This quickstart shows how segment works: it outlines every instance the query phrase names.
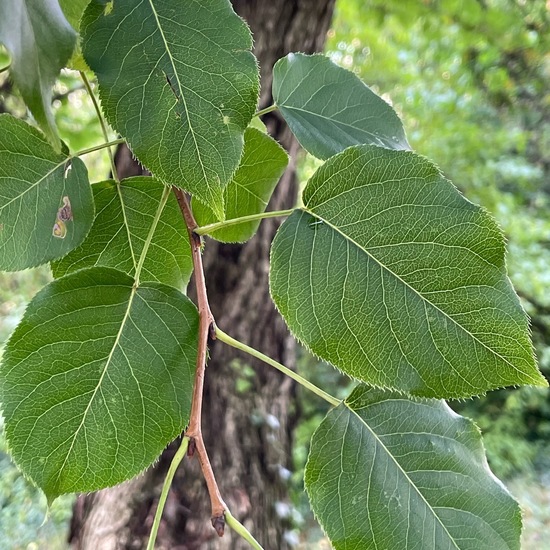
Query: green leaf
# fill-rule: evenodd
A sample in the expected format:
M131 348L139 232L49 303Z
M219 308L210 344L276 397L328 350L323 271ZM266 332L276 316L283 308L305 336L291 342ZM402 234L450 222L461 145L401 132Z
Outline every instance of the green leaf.
M112 127L127 138L132 150L142 163L164 182L181 187L210 207L218 218L223 218L223 187L228 183L239 163L243 147L243 134L256 109L259 87L259 75L256 61L251 52L252 38L248 27L234 12L228 0L189 0L183 3L179 0L117 0L113 2L93 0L85 12L81 25L85 59L98 76L103 111Z
M248 128L245 133L245 143L243 155L240 166L232 179L224 190L225 220L232 219L264 212L271 196L288 163L288 155L276 141L256 128ZM222 228L208 234L215 239L224 242L243 242L251 238L257 230L261 221L254 221ZM210 209L198 202L193 204L193 211L198 224L202 226L216 222L216 218Z
M431 162L411 152L397 151L371 146L355 146L327 161L308 182L303 194L304 208L293 213L281 226L272 245L270 284L273 299L294 334L319 356L354 377L375 386L401 390L425 397L463 397L476 395L498 387L521 384L548 385L536 367L525 314L505 272L504 239L492 218L482 209L466 200Z
M10 74L32 114L57 152L61 151L61 143L58 136L53 115L51 111L52 87L58 74L68 61L75 46L76 34L65 18L57 0L1 0L0 5L0 40L8 50L11 56Z
M90 0L59 0L60 5L66 18L73 28L78 33L80 30L80 22L84 11ZM89 70L89 69L83 57L79 40L78 39L76 48L67 65L72 69L84 71Z
M330 412L313 435L305 476L305 485L314 511L336 550L402 549L443 550L511 550L520 548L521 513L518 505L490 470L486 461L479 431L473 422L457 415L442 401L412 399L398 394L358 387L346 402Z
M84 11L88 4L90 0L59 0L60 6L67 20L73 28L74 30L78 32L80 28L80 22Z
M195 306L176 289L156 283L144 283L136 289L132 278L114 269L97 267L83 270L54 281L36 295L6 346L0 371L1 398L7 439L13 458L24 473L44 491L50 502L63 493L92 491L119 483L136 475L150 465L169 442L182 432L189 418L197 348L198 315Z
M38 131L24 122L8 115L0 115L0 270L14 271L36 266L61 257L82 243L89 231L93 221L94 206L86 168L80 159L57 153Z
M92 188L97 212L93 227L84 243L61 260L56 262L52 266L53 273L56 278L85 267L97 266L114 267L134 277L136 267L164 190L164 185L153 178L147 177L135 177L124 180L118 185L112 180L94 184ZM140 276L140 281L155 281L183 289L187 284L193 269L189 242L185 225L175 197L171 195L165 207L152 239Z
M263 121L257 116L254 116L249 124L249 128L254 128L260 131L265 134L267 134L267 128ZM246 139L245 137L245 141L246 143Z
M309 55L291 53L277 62L274 67L273 76L273 94L274 100L290 128L300 143L308 152L321 159L326 159L350 146L361 144L371 144L399 150L410 149L401 121L391 106L373 92L354 74L338 66L323 55Z

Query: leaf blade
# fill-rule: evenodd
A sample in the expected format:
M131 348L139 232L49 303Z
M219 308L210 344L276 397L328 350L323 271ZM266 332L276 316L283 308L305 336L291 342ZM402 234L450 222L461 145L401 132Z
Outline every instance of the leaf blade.
M492 473L487 465L479 431L471 421L457 415L442 401L415 399L398 394L359 386L345 403L330 411L314 435L305 475L306 488L316 514L336 549L405 548L478 550L491 548L518 549L521 530L521 513L518 505Z
M327 159L348 147L360 144L371 144L398 150L410 149L401 122L391 106L373 92L354 74L336 65L328 58L323 55L306 55L293 53L279 60L274 67L273 78L273 94L275 102L299 142L308 152L321 159Z
M80 21L89 0L59 0L60 6L67 20L76 32L79 33L80 29ZM77 44L72 56L68 63L69 67L76 70L87 71L89 69L82 55L80 44L80 38L78 35L77 40Z
M113 267L134 277L136 266L165 186L152 177L134 177L123 180L118 184L111 180L91 185L98 214L88 236L82 245L60 260L52 263L52 271L56 278L86 267L96 266ZM166 204L151 242L140 276L140 281L155 281L179 288L184 288L189 281L192 270L191 250L182 216L173 194Z
M65 155L55 153L51 146L37 130L24 122L4 113L0 118L0 270L15 271L36 266L63 256L80 244L89 232L93 220L94 206L85 164L78 158L71 159Z
M251 52L252 40L248 27L234 12L227 0L192 1L182 5L176 1L141 0L137 3L130 0L117 0L107 14L103 2L95 0L88 7L81 22L83 52L89 65L97 74L103 108L110 125L127 138L133 151L143 164L164 183L181 187L212 208L218 218L223 217L223 189L238 166L243 146L243 134L255 111L259 88L258 67ZM155 104L155 113L150 113L149 104Z
M288 163L288 155L280 145L272 138L258 129L248 128L245 132L245 145L240 165L233 177L224 190L225 220L229 220L249 215L263 213L276 186ZM213 238L219 241L229 243L237 242L241 243L251 238L257 231L260 221L240 224L220 229L208 234ZM216 218L209 208L199 203L193 203L193 211L197 222L200 226L215 222Z
M272 298L295 335L315 353L352 376L376 386L395 389L426 397L466 397L507 385L524 384L547 385L535 364L526 316L505 273L503 238L494 221L481 209L465 200L430 162L412 153L359 145L334 157L318 170L304 190L304 209L291 215L281 227L272 245L271 288Z
M131 478L150 465L166 445L182 431L189 417L196 356L198 315L193 304L174 288L155 283L146 283L135 289L133 279L111 268L89 268L56 280L40 292L30 304L21 322L8 342L0 370L3 411L6 422L6 434L13 457L23 471L43 490L50 501L65 493L97 490Z

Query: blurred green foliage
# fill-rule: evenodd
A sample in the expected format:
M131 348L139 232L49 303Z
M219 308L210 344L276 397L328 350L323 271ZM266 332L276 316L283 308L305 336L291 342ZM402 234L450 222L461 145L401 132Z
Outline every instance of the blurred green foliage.
M33 296L37 292L46 284L51 280L48 268L44 267L42 268L23 271L16 274L0 272L0 349L18 323L23 314L28 302Z
M522 534L522 542L521 546L522 550L550 550L550 542L547 537L550 530L550 492L548 489L550 480L548 473L540 475L523 475L515 478L507 483L507 485L513 495L518 499L522 506L524 530Z

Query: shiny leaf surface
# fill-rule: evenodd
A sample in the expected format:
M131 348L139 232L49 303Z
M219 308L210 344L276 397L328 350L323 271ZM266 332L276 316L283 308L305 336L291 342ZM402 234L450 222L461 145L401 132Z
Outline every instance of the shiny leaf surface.
M273 94L275 102L292 131L306 150L320 159L326 159L350 146L361 144L371 144L399 150L409 148L402 124L392 107L372 91L354 74L338 66L324 55L309 55L291 53L276 63L273 74Z

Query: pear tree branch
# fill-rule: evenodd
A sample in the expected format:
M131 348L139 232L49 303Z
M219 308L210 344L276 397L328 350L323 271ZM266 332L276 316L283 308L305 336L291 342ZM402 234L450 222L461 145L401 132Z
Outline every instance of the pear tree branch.
M202 406L205 371L207 356L208 337L215 338L215 328L214 320L209 306L202 260L202 238L194 232L197 225L190 207L188 198L180 188L172 187L187 227L191 246L199 315L199 335L196 371L193 392L190 422L185 435L190 438L189 455L196 453L206 482L211 502L212 515L211 519L212 524L219 536L223 536L225 524L225 513L227 507L221 496L204 443L201 424L202 416Z

